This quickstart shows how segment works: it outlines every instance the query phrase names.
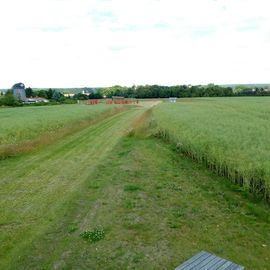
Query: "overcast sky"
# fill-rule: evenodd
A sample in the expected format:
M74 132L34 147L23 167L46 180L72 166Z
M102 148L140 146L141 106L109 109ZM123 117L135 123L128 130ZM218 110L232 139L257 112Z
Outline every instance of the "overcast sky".
M15 82L23 82L30 87L71 87L123 85L153 84L172 85L176 84L237 83L270 83L270 0L264 0L0 0L0 88L10 88Z

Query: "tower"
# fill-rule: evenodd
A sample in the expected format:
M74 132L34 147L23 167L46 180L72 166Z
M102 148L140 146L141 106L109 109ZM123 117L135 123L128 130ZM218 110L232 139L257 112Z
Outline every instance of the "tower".
M15 83L17 84L13 85L12 90L13 95L19 100L24 101L26 100L26 98L25 85L22 83Z

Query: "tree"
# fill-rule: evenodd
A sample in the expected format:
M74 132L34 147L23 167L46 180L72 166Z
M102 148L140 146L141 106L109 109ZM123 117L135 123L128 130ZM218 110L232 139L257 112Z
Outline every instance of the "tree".
M47 92L47 97L48 99L52 99L54 91L53 93L53 91L50 87L49 90Z
M19 106L21 104L13 95L10 91L7 91L4 97L0 99L0 105L9 106Z
M103 97L101 93L99 92L95 92L97 93L93 93L88 96L89 99L102 99Z
M80 93L76 93L78 94L75 94L73 98L75 99L82 100L87 100L88 98L88 96L84 94Z
M29 98L34 96L34 92L33 92L32 88L29 87L25 89L26 97L28 97Z
M50 98L56 101L59 101L61 97L60 93L58 91L54 90L53 91L52 98Z
M47 91L45 90L40 90L37 92L37 96L39 97L48 98L47 93Z

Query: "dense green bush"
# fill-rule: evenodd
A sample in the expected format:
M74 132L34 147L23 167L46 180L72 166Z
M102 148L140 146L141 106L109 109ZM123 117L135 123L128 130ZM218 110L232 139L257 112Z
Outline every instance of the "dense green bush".
M20 106L22 105L13 95L12 93L8 92L4 96L0 98L0 106L12 106L10 107Z

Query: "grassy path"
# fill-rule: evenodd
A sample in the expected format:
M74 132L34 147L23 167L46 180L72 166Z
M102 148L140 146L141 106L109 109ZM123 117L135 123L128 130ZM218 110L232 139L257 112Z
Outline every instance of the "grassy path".
M115 146L126 131L134 117L138 116L143 111L139 109L121 113L116 115L63 140L56 144L50 146L43 150L36 153L14 158L9 160L1 161L0 173L1 189L0 214L1 230L0 239L1 245L0 254L0 268L5 268L21 258L19 256L23 250L30 249L33 240L43 234L46 229L55 225L53 224L63 217L63 213L69 209L73 196L78 196L77 192L81 184L90 179L91 179L91 174L96 167Z
M270 228L269 209L260 203L252 202L246 193L181 156L177 156L167 145L156 139L142 139L124 136L132 121L144 112L143 107L116 115L48 147L35 153L1 161L0 172L1 195L0 206L0 269L172 269L181 262L200 250L207 250L246 266L246 268L260 270L269 269L270 261ZM105 229L105 238L99 242L91 243L82 239L79 234L87 230L93 230L97 225Z

